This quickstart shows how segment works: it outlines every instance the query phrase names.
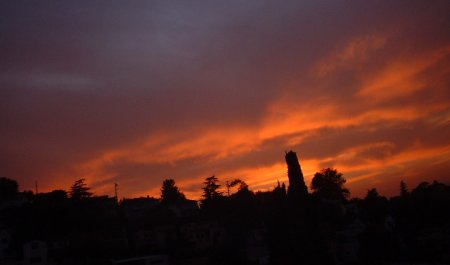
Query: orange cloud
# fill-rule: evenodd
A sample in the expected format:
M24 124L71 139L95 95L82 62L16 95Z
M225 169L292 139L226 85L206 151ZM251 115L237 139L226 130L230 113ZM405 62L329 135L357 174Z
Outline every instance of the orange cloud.
M365 78L362 88L358 91L357 95L361 97L369 98L371 101L378 102L402 96L407 96L421 89L426 88L429 84L427 79L423 80L417 76L444 60L448 60L450 53L450 46L446 46L436 51L433 51L409 58L394 58L390 64L379 72L374 74L370 73L371 77ZM443 74L448 74L450 69L450 65L446 65L439 71L443 71Z
M278 161L268 165L255 167L236 166L232 168L224 168L222 163L231 157L250 155L263 147L266 142L277 137L283 138L287 146L294 146L306 141L313 141L320 129L325 127L346 128L357 126L363 130L372 131L381 130L384 124L411 121L426 118L434 113L446 110L446 105L428 106L428 109L418 109L413 106L400 106L368 110L352 116L345 115L338 105L331 102L322 101L319 108L315 108L315 102L292 108L281 99L272 104L268 111L264 120L258 127L252 126L242 126L222 128L211 128L191 129L181 133L162 133L149 136L145 142L110 151L95 159L87 162L79 167L81 174L89 179L99 181L114 177L116 173L112 172L105 172L104 168L114 164L118 161L125 160L133 163L146 164L162 164L167 163L177 167L182 160L198 157L202 157L201 164L212 164L218 167L205 166L197 175L176 181L181 188L185 187L196 186L196 191L189 190L185 193L192 198L199 198L201 193L200 187L204 177L215 174L222 179L239 177L247 181L251 188L264 190L272 188L278 178L281 181L286 181L286 170L281 153ZM368 171L377 172L396 163L406 163L415 157L421 159L427 153L426 159L442 152L442 150L434 150L426 152L419 151L406 155L392 157L390 153L395 147L395 143L387 142L370 143L350 148L341 153L318 160L301 160L308 183L312 175L327 161L333 162L329 165L336 167L341 171L350 175L358 173L357 178L363 179L369 178L375 174ZM159 196L159 187L155 187L134 195L143 196L149 194L153 196ZM112 187L106 186L97 190L100 192L112 193ZM364 159L363 154L376 150L372 158ZM169 176L165 173L157 178L171 177L176 179L180 176ZM376 156L389 157L389 162ZM354 178L349 184L356 182ZM200 167L204 165L191 165ZM280 146L281 152L284 147Z
M366 72L359 67L373 57L375 53L390 46L389 34L369 34L354 38L312 65L313 79L296 86L295 78L279 84L281 95L269 102L257 122L242 124L204 125L194 128L186 128L176 131L163 131L153 132L140 142L109 149L97 157L77 166L78 174L96 182L105 182L118 176L118 172L110 169L121 163L139 166L144 165L167 167L167 173L149 170L148 174L154 179L173 178L190 198L200 198L201 184L205 177L215 174L221 179L242 178L255 190L271 189L277 181L288 181L281 151L299 146L307 141L316 144L317 148L327 148L320 144L322 129L327 128L344 132L350 128L358 128L360 134L382 131L387 128L421 120L430 123L431 127L448 126L450 102L443 100L436 100L425 104L417 101L406 104L382 105L385 101L396 98L411 96L416 92L425 88L427 84L437 84L444 88L447 81L426 83L434 76L428 72L437 67L436 80L446 79L444 75L450 68L444 63L450 53L450 45L434 51L424 51L418 56L397 56L383 59L387 61ZM448 159L448 146L439 148L424 146L406 150L398 148L395 140L377 139L365 139L358 143L348 142L348 147L323 157L309 158L301 161L307 184L315 172L324 166L333 166L349 177L348 186L360 191L363 183L375 183L380 172L436 158ZM353 75L358 81L356 91L347 92L343 101L335 100L333 93L314 93L314 91L333 91L324 80L332 80L342 69L353 70ZM272 141L277 141L280 156L277 160L269 159L262 165L257 163L245 165L245 161L250 161L253 153L272 151L266 146ZM141 195L159 196L159 185L146 184L144 179L140 191L129 191L124 187L125 196ZM97 191L112 194L111 186L98 184ZM312 90L308 98L300 98L296 91ZM189 174L168 168L189 167ZM127 180L120 176L125 187ZM240 157L243 161L233 161Z
M393 143L376 143L369 145L360 146L346 150L335 157L330 158L334 167L338 168L348 179L347 184L352 192L352 196L363 196L367 189L375 187L385 189L381 184L388 181L398 184L402 179L408 182L413 175L416 168L420 168L422 164L437 164L450 162L450 145L432 148L426 147L414 147L403 151L397 154L385 153L383 158L375 159L367 159L356 164L348 164L350 157L358 157L357 153L370 148L379 147L383 153L386 148L393 148ZM388 177L393 179L387 181ZM360 182L365 179L365 183ZM426 176L421 176L423 182L423 178ZM433 178L436 176L427 176ZM416 185L418 183L411 183Z

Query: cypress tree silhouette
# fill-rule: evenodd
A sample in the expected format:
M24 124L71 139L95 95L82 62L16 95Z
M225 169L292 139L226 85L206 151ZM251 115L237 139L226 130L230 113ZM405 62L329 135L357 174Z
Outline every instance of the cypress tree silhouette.
M285 158L288 169L289 186L288 189L288 196L298 198L305 198L308 194L307 188L304 180L302 171L296 153L292 151L288 151L290 152L286 152Z

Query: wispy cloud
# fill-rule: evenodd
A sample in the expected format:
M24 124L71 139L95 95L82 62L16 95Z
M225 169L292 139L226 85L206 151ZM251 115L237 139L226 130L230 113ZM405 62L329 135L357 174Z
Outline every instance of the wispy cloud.
M389 38L380 34L372 34L369 35L357 37L347 42L343 48L338 48L330 53L330 54L319 62L314 68L314 73L319 77L323 77L332 73L337 70L342 70L342 68L353 68L358 66L370 59L374 52L384 47Z
M373 75L365 80L361 90L358 91L358 96L368 98L372 101L378 102L387 100L398 97L403 97L408 96L422 89L435 89L430 87L433 81L425 76L419 76L428 70L439 71L436 74L444 76L438 77L441 79L450 72L449 66L445 64L438 68L433 68L444 60L448 61L450 57L450 46L445 46L436 51L429 51L423 54L417 55L413 57L403 58L392 58L386 67L377 73L371 73L367 75Z

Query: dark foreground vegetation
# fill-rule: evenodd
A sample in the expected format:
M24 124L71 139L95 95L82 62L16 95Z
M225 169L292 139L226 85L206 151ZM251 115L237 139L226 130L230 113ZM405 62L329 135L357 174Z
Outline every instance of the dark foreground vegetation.
M345 187L345 179L337 170L328 168L315 174L308 193L296 154L289 151L286 155L289 181L288 187L279 183L272 191L255 193L249 189L245 182L239 179L220 185L219 179L214 176L205 179L203 186L203 199L199 202L187 199L172 179L165 180L162 185L160 198L139 198L118 200L114 197L94 196L82 179L74 183L69 192L57 190L47 193L18 192L18 182L7 178L0 178L0 264L214 264L450 264L450 186L438 182L422 183L410 191L404 182L399 183L399 196L388 199L378 194L376 189L370 189L364 199L348 199L350 192Z

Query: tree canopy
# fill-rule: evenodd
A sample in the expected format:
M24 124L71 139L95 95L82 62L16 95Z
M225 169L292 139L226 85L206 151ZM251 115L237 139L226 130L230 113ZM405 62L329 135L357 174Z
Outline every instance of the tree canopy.
M214 200L222 196L222 192L218 191L218 190L220 187L218 178L214 176L212 176L207 178L206 178L204 182L203 183L204 185L202 189L203 190L203 194L202 196L204 201L213 200Z
M402 180L400 183L400 194L403 198L404 197L409 195L409 193L406 183Z
M165 181L164 179L161 189L161 201L164 203L176 203L187 199L185 196L179 189L176 185L174 180L172 179L166 179Z
M230 188L237 187L237 192L241 192L245 190L248 190L248 186L245 181L244 181L240 179L234 179L233 181L229 182L227 180L227 184L228 196L230 196Z
M366 195L365 200L370 200L379 199L377 198L381 197L378 192L376 188L371 188L373 189L369 189Z
M74 182L74 184L72 185L69 193L71 198L76 200L85 199L90 197L94 194L88 191L90 190L90 189L85 182L86 180L83 178Z
M0 201L11 199L15 197L18 193L18 183L14 180L4 177L0 177Z
M311 189L315 195L325 199L336 200L346 200L350 193L349 190L344 187L346 181L343 177L343 174L332 168L325 168L315 174L312 180L311 185Z

